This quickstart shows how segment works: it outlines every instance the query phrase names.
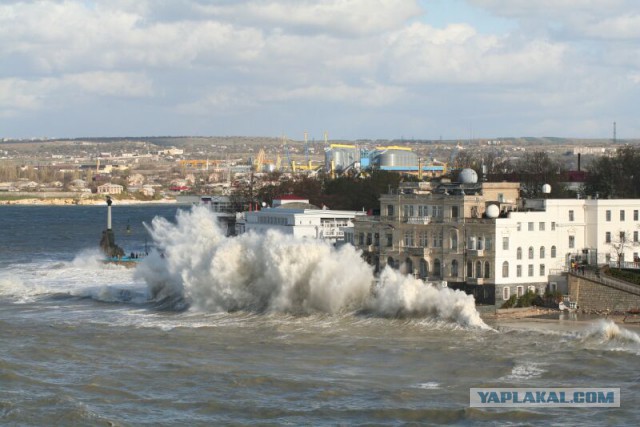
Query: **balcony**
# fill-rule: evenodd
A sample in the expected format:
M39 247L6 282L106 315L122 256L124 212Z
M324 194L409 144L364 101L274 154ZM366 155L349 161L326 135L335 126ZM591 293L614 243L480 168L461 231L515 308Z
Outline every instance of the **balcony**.
M319 233L321 238L342 238L344 237L344 233L340 228L332 227L324 227L320 228Z
M408 255L423 257L430 254L431 249L430 248L418 247L406 247L405 245L404 250Z
M485 250L483 249L467 249L467 255L469 256L476 257L480 257L484 256L485 252Z
M485 284L485 279L483 278L469 277L465 279L467 284L477 285L481 285Z
M410 217L403 217L402 220L404 222L415 225L425 225L430 223L431 221L431 217L427 216L423 216L419 217L412 216Z

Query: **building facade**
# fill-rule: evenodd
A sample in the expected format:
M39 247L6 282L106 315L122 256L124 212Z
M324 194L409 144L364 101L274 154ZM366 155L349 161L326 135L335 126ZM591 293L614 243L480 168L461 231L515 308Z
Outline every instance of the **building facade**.
M122 185L107 183L97 187L97 193L100 194L120 194L123 192L124 188Z
M523 295L528 289L542 294L549 285L557 286L557 280L573 263L602 264L610 262L633 263L638 260L639 245L638 241L640 200L564 199L519 200L519 183L478 183L473 173L455 183L408 183L380 198L381 216L357 218L353 233L353 243L363 251L363 256L379 270L388 265L428 281L445 280L450 286L473 294L478 302L500 304L512 295Z
M251 231L263 233L269 230L277 230L284 234L304 239L321 239L335 244L344 241L345 235L345 229L352 228L354 219L358 216L366 216L364 212L321 209L309 204L309 200L290 197L274 200L273 207L269 207L259 210L239 213L236 219L236 235Z

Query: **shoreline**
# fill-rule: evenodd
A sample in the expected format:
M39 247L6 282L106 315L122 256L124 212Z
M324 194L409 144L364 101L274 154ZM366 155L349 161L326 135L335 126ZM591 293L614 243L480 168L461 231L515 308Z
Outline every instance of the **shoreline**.
M35 198L30 198L11 200L0 200L0 206L14 205L29 206L81 206L104 205L106 200L100 199L88 198L84 199L68 198ZM177 203L176 199L147 200L149 201L133 199L114 199L114 204L123 205L146 204L173 204Z
M640 317L622 314L584 313L570 313L551 308L538 308L532 307L513 312L493 313L480 313L482 320L492 326L508 326L528 329L538 325L546 328L555 329L566 329L570 324L574 328L582 329L588 327L594 323L602 320L606 321L610 321L619 326L629 329L640 331Z

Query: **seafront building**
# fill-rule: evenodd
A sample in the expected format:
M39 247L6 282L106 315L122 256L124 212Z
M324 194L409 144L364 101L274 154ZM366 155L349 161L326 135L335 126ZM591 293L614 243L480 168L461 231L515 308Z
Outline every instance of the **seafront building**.
M638 260L640 222L638 216L640 200L578 199L519 199L519 184L479 182L473 169L462 170L458 182L441 181L436 183L422 182L404 184L380 198L380 216L356 217L352 240L370 263L380 269L387 265L428 281L446 280L449 287L460 289L473 294L478 302L500 304L512 295L523 295L528 289L542 294L547 288L552 290L566 282L565 272L575 263L602 264L611 262L632 263Z
M252 211L239 213L236 218L236 235L252 231L262 234L268 230L277 230L284 234L306 239L321 239L334 244L344 241L345 233L344 229L353 227L354 217L366 216L366 212L332 210L325 207L320 208L309 203L309 200L293 196L284 196L273 201L273 206Z

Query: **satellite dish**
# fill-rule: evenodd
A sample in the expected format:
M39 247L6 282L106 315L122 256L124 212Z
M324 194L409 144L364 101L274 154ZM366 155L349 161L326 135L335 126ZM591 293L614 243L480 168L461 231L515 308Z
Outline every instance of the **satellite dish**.
M544 184L542 187L542 193L547 194L549 194L551 191L551 186L548 184Z

